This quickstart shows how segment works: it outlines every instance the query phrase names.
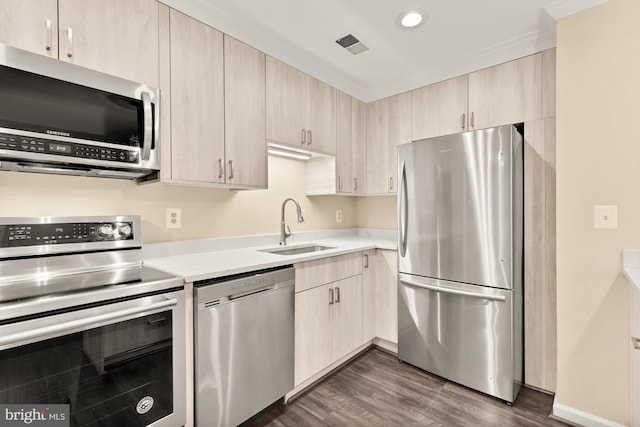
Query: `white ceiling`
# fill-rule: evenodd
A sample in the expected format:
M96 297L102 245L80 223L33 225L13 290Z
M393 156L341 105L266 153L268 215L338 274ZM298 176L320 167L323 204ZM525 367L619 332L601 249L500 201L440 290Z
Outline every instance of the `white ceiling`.
M555 46L555 20L602 3L608 0L160 0L165 4L194 17L363 101L368 102L551 48ZM427 21L413 29L402 29L396 24L397 15L409 9L421 9L428 13ZM350 32L370 49L355 56L334 42Z

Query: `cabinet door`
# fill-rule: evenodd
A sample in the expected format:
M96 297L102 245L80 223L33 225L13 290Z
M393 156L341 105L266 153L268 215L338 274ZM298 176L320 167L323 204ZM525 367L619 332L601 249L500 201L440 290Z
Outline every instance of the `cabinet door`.
M376 337L376 331L374 305L374 283L376 279L375 270L375 250L371 250L363 252L362 296L362 309L363 325L362 340L364 344Z
M336 282L332 284L334 290L333 319L333 344L334 348L333 361L335 361L351 352L362 344L363 322L362 299L362 274Z
M382 194L387 193L388 189L387 161L388 143L388 99L387 98L367 104L366 149L366 182L368 194Z
M501 125L531 121L542 118L542 106L541 85L542 65L541 54L536 54L469 74L469 111L471 118L470 127L474 129L481 129Z
M388 126L387 178L388 183L387 192L392 193L397 193L397 146L411 142L411 92L406 92L388 98L388 113L389 117Z
M353 193L358 194L367 194L366 179L366 163L367 159L366 150L366 128L367 124L366 119L366 104L352 97L352 163L353 185Z
M58 59L58 9L57 0L0 0L0 42L12 46Z
M154 0L59 0L59 21L60 59L113 75L155 87L159 86L159 66L158 3Z
M316 79L306 76L308 86L307 86L306 109L307 113L306 128L311 132L307 134L307 148L312 150L330 154L336 154L336 89Z
M337 136L336 159L336 186L339 193L353 193L352 150L352 97L342 92L337 92Z
M224 127L223 38L222 33L172 9L170 15L171 33L170 37L171 55L171 134L172 180L217 183L224 182L224 170L221 166L224 159Z
M263 188L267 188L267 164L265 124L265 54L231 37L224 35L224 46L225 88L224 93L225 141L226 179L228 184L233 184Z
M298 385L333 362L333 336L331 320L332 320L333 304L331 304L330 285L325 285L294 294L295 296L295 384Z
M374 310L376 318L376 336L396 344L397 342L398 325L397 304L397 251L383 250L378 250L376 256L375 265L376 277L374 293Z
M279 143L306 148L303 143L306 139L306 112L304 102L307 90L307 76L295 69L271 57L267 57L266 70L266 128L267 140Z
M456 133L465 131L467 126L467 94L468 90L467 75L465 75L417 89L412 92L412 140L417 140Z

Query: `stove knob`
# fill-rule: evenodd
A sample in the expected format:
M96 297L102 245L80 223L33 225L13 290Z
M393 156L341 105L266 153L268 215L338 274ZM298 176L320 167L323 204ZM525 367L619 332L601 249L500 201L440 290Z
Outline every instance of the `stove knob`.
M107 238L112 237L114 230L112 224L108 223L107 223L100 225L98 229L99 236Z
M126 223L121 223L123 224L119 224L118 229L119 234L121 239L125 239L131 235L132 229L130 225Z

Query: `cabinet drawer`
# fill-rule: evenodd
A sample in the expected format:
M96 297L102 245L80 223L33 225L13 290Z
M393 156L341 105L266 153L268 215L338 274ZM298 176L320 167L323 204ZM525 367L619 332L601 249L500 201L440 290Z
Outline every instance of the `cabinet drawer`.
M327 258L295 264L295 291L299 292L339 280L360 274L362 273L362 252L355 253Z

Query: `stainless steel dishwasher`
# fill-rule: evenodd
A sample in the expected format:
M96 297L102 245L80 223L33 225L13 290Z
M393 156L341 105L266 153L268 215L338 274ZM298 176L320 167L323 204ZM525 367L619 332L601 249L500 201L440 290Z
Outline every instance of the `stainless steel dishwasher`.
M294 387L294 269L291 265L283 267L194 283L195 371L195 424L200 427L219 426L236 426L280 399Z

